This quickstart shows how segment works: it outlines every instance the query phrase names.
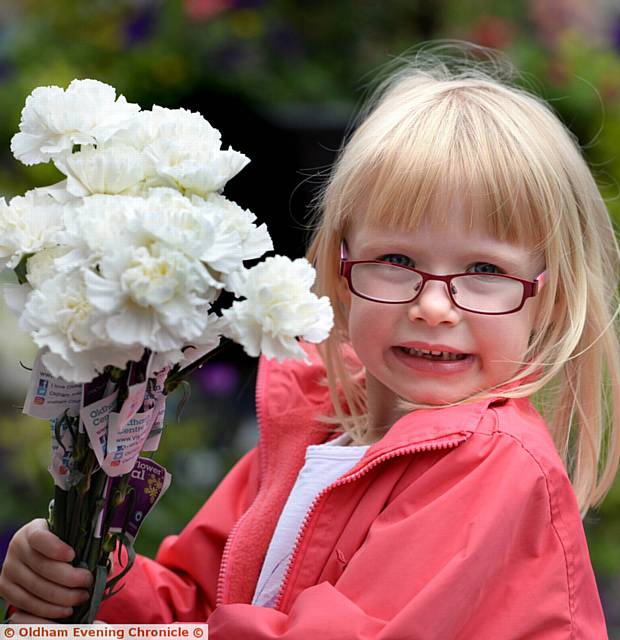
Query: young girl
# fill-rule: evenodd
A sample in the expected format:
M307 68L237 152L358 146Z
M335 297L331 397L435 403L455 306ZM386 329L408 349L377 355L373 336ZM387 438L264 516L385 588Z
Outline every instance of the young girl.
M606 638L605 624L581 520L609 489L620 459L620 363L615 321L618 306L619 252L608 212L573 138L543 101L471 68L452 72L436 59L432 64L409 63L382 85L340 155L322 199L322 214L308 254L318 271L317 293L329 295L336 310L336 329L318 351L307 348L312 363L260 361L257 388L260 443L237 464L182 533L164 540L155 560L139 556L120 593L103 603L97 618L116 623L208 622L210 639L385 639L464 640ZM86 595L89 576L68 564L72 553L37 519L15 534L0 579L0 595L23 611L47 618L62 617ZM541 389L546 423L527 398ZM13 621L34 619L18 611Z

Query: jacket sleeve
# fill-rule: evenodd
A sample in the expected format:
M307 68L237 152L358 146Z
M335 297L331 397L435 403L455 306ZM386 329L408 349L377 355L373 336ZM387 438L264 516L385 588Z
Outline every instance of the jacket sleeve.
M166 537L159 548L155 561L138 554L131 570L121 582L123 586L118 594L103 602L97 614L97 619L111 623L137 623L150 624L172 622L204 622L215 607L219 570L226 540L235 523L248 507L256 492L258 479L256 450L254 448L236 464L180 535ZM120 566L114 566L113 575L120 570Z
M518 640L602 640L608 637L574 493L563 468L545 468L510 435L473 435L470 441L437 461L393 499L373 522L363 542L335 581L324 581L300 592L286 612L245 604L219 605L208 619L210 640L315 640L397 640Z

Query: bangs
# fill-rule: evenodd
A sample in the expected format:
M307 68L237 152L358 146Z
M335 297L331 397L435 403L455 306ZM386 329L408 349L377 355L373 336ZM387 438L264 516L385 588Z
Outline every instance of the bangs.
M549 198L539 189L541 181L533 173L532 167L538 165L526 145L519 145L514 130L518 124L507 114L488 108L488 94L478 100L471 90L465 94L453 89L435 100L429 101L420 110L392 120L395 124L384 128L380 135L366 136L362 129L356 145L361 153L355 166L348 176L346 192L342 194L342 202L348 203L342 221L346 229L352 216L366 224L414 230L430 216L438 226L449 226L455 201L463 207L469 227L486 230L492 236L519 244L532 243L542 246L548 231L542 227L547 216L540 214L540 207L550 206Z

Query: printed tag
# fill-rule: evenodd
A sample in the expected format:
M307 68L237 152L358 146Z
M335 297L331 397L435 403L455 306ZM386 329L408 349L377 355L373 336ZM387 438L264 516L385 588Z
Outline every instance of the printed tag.
M165 367L148 379L143 408L144 410L153 409L151 430L143 446L143 451L157 451L163 430L165 414L166 398L164 394L164 386L170 367Z
M118 429L122 429L126 424L140 409L143 406L147 387L147 380L146 376L149 365L152 359L152 354L146 350L140 362L131 363L128 373L126 382L127 386L127 396L120 409L118 418L116 423Z
M147 438L143 445L142 450L145 451L157 451L163 431L166 405L166 399L164 395L157 400L157 402L153 408L152 421L152 425Z
M23 409L23 413L32 417L48 420L58 418L66 411L68 416L78 416L82 395L82 385L68 382L60 378L55 378L45 367L42 362L42 357L47 351L43 349L38 352L34 363Z
M107 455L101 466L107 474L113 477L125 474L132 470L144 443L148 437L151 429L153 409L147 411L136 413L122 425L121 420L121 414L112 412L109 417L108 428Z
M89 437L90 444L96 456L100 466L103 466L108 450L108 440L109 418L111 414L116 407L118 394L118 390L105 397L84 407L80 411L80 415L81 421Z
M133 542L144 519L170 486L171 476L164 467L147 458L138 458L132 471L129 483L134 496L128 495L124 502L116 509L111 521L110 531L120 533L124 528L129 539ZM116 478L111 480L110 496L120 480Z
M143 404L144 400L147 382L146 381L129 386L127 399L124 401L119 413L118 424L121 425L125 424L136 414Z

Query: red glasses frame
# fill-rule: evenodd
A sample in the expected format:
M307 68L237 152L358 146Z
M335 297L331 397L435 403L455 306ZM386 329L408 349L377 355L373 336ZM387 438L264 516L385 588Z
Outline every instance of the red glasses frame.
M346 279L351 292L361 298L384 304L407 304L412 302L421 294L424 289L426 282L434 280L446 283L446 287L452 303L458 308L468 312L486 315L504 315L514 313L521 309L527 299L537 295L544 281L546 270L542 272L532 281L505 274L487 274L496 277L506 278L520 282L523 286L523 294L520 304L516 307L508 311L496 312L489 312L473 310L462 306L455 300L451 288L451 283L453 278L473 275L469 273L462 273L443 275L431 274L412 267L394 264L386 261L374 260L348 260L346 243L342 240L340 248L340 261L339 274ZM400 301L387 301L378 299L362 294L355 290L352 282L351 273L353 266L357 264L385 264L415 272L423 278L420 288L411 299Z

